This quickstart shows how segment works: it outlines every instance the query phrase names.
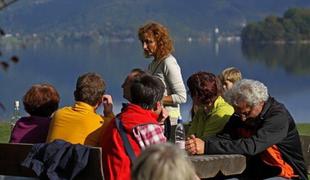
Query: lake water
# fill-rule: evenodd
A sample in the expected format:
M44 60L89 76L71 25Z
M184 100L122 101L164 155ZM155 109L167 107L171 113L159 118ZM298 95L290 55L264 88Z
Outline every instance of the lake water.
M121 85L126 76L131 69L138 67L145 69L151 60L144 58L140 43L136 42L131 42L103 44L59 44L55 43L45 44L38 44L34 46L27 46L23 48L1 48L2 52L1 60L9 59L10 56L16 54L20 59L18 63L14 63L8 60L9 66L8 70L0 69L0 100L7 110L0 109L0 119L7 119L12 113L14 100L22 100L22 96L32 84L46 82L53 84L59 92L61 96L61 101L60 106L70 105L74 103L73 93L77 77L86 72L97 72L103 76L107 84L107 92L113 96L114 100L114 110L117 114L120 109L120 104L125 101L122 97L122 92ZM285 104L297 122L305 122L310 123L310 46L306 45L266 46L244 46L237 42L232 43L222 42L218 44L194 42L178 42L175 46L176 50L174 54L177 59L182 71L184 83L192 73L199 71L208 71L216 74L220 73L223 69L229 66L235 66L241 70L244 78L256 79L264 83L269 89L270 94L281 102ZM188 97L188 103L182 106L182 114L184 120L189 120L189 112L191 101ZM27 114L22 110L23 115Z

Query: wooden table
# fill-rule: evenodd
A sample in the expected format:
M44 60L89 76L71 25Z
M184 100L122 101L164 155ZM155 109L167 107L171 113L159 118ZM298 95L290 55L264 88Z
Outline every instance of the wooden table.
M246 157L242 155L237 154L229 155L224 155L220 154L222 155L203 155L189 156L189 157L193 164L196 170L197 175L201 178L210 178L214 177L220 172L224 175L226 176L240 174L245 170L246 166Z

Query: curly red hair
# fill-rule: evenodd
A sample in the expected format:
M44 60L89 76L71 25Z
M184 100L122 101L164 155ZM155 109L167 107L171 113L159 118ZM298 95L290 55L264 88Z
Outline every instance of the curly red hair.
M138 35L139 39L142 43L147 36L153 36L156 42L157 46L157 50L155 55L155 59L161 60L163 59L169 54L174 51L172 40L166 27L165 27L159 23L155 22L150 22L146 24L139 28L138 33Z

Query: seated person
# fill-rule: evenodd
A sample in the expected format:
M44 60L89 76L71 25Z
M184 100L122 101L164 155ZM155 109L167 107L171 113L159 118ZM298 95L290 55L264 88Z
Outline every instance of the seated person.
M223 132L213 137L208 137L201 140L193 135L188 138L186 142L186 150L191 154L242 154L248 157L246 168L240 178L253 179L265 179L269 178L288 179L307 179L307 173L303 157L299 135L293 118L283 104L277 102L274 98L269 96L267 88L264 84L258 81L243 79L234 84L232 88L225 93L224 98L235 108L235 113L226 125Z
M138 68L136 68L132 70L131 71L126 78L121 87L123 88L123 97L129 101L129 102L131 101L130 88L131 85L134 81L134 79L139 78L147 73ZM165 109L163 108L158 120L158 121L164 129L164 134L168 141L170 137L171 127L170 118L167 118L169 114L169 112ZM123 103L123 109L129 104L127 103Z
M132 180L197 180L199 179L195 173L194 167L184 151L180 149L176 146L172 144L165 143L161 144L154 145L148 148L142 152L134 164L132 170L132 175L131 173Z
M133 68L126 78L121 87L123 88L123 97L130 102L131 101L130 92L130 87L135 78L138 78L146 74L147 73L142 70L138 68L135 68L134 70Z
M114 116L112 110L112 100L111 96L105 94L105 83L99 74L93 73L86 73L78 78L76 85L76 89L74 93L75 101L76 101L73 106L65 107L56 111L53 117L51 122L47 139L47 142L51 142L56 139L64 140L73 144L77 144L78 143L84 145L99 146L99 138L106 125ZM96 109L103 103L104 111L104 116L96 113Z
M189 92L193 102L193 107L197 109L192 111L192 121L189 128L188 134L195 134L196 137L203 138L214 135L222 130L227 122L234 111L233 107L226 103L224 99L219 95L222 93L220 83L218 79L214 74L207 72L199 72L190 76L187 81L187 85L189 89Z
M229 67L225 69L218 76L221 81L223 88L224 92L225 91L232 88L233 84L238 81L242 79L242 75L240 70L234 67Z
M134 80L130 86L131 103L129 103L117 117L123 125L124 131L127 134L124 136L128 138L129 144L133 151L133 157L128 155L127 149L124 145L124 141L116 125L116 121L114 118L110 123L106 130L103 134L101 143L102 151L102 160L105 179L113 180L116 179L130 179L130 175L131 159L132 159L140 154L141 150L151 145L166 142L166 139L164 135L163 130L159 124L158 119L163 107L161 103L165 88L160 79L149 75L143 75L143 76Z
M54 111L58 109L60 98L58 93L56 89L52 85L48 84L35 84L27 91L23 98L23 102L25 110L30 116L20 118L16 123L11 133L10 143L44 143L46 140L47 134L51 120L50 117Z

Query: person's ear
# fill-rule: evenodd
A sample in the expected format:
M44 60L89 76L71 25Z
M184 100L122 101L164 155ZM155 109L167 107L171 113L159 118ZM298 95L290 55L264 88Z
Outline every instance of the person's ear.
M262 102L259 103L259 105L263 108L265 104L266 103L262 101Z
M99 98L95 106L95 110L96 109L102 104L103 100L101 99L104 97L100 98Z
M155 112L159 111L160 113L161 109L161 105L162 106L160 102L158 102L160 101L156 102L153 109Z

